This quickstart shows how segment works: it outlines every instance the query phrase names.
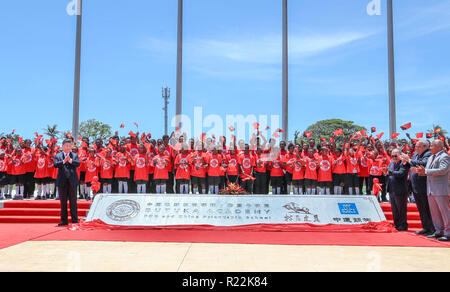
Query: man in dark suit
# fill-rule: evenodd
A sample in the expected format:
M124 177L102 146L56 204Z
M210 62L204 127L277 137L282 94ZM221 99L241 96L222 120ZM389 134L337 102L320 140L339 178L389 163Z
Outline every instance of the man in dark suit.
M401 161L401 151L398 149L393 149L391 156L392 160L390 164L388 169L387 184L387 192L389 193L389 197L392 209L394 222L394 227L399 231L408 231L407 216L407 208L408 190L408 186L407 179L410 167L409 162L405 160Z
M54 167L59 169L56 184L58 188L61 206L61 221L59 226L64 226L68 225L67 201L69 200L70 206L70 211L72 219L72 223L78 223L77 200L77 189L79 182L78 174L76 169L80 166L78 155L72 152L73 143L71 139L66 139L63 143L62 152L55 155Z
M418 174L411 171L410 174L410 179L412 187L414 197L420 216L423 229L421 231L417 231L416 234L424 235L428 236L429 235L434 234L435 230L432 219L427 195L427 177ZM407 154L402 154L402 159L409 161L412 168L417 167L425 167L429 158L432 154L429 148L429 142L426 140L420 140L415 144L416 152L410 160Z

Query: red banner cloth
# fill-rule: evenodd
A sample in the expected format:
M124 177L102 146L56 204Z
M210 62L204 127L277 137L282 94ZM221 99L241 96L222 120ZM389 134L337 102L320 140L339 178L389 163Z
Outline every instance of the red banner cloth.
M371 222L366 224L352 225L341 225L337 224L317 225L304 223L302 224L258 224L235 226L223 226L201 225L187 225L165 226L128 226L110 225L98 219L89 222L81 221L81 223L71 225L67 228L72 231L81 230L156 230L180 230L229 231L244 231L267 232L315 232L360 232L383 233L393 233L398 232L389 221L377 222Z

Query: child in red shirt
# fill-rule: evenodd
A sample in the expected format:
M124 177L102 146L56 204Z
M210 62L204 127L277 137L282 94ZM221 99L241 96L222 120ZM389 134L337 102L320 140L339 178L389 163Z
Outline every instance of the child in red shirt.
M202 152L201 145L197 144L196 150L190 154L189 161L191 165L191 180L193 188L193 194L197 194L198 189L200 186L202 190L202 194L206 194L206 171L207 165L206 161L207 157L207 154Z
M7 193L8 185L7 169L8 163L8 159L4 150L0 148L0 196L0 200L4 200Z
M187 151L188 147L188 145L184 143L179 147L181 147L181 151L180 152L176 157L174 163L174 167L176 170L176 174L175 178L179 186L179 193L184 194L189 194L190 174L190 170L189 155Z
M271 156L271 162L269 163L270 175L271 182L272 188L272 194L281 194L281 189L283 184L284 176L284 171L282 168L279 152L280 152L279 148L274 148L272 153Z
M120 144L119 151L115 157L115 177L118 182L118 193L128 193L128 182L130 178L130 173L131 167L133 160L129 153L127 152L124 144Z
M319 164L318 173L318 186L319 194L323 195L325 194L329 195L330 194L330 190L332 183L332 168L333 160L330 154L329 153L329 149L325 147L321 149L321 155L320 155L318 160Z
M100 158L99 166L100 168L100 173L101 181L103 184L103 193L111 193L112 191L113 176L114 174L115 163L112 157L112 150L109 148L105 148L105 157Z
M135 171L134 174L134 180L137 186L137 193L142 194L142 193L146 193L146 185L148 181L148 160L146 148L143 144L140 144L139 148L139 152L134 158Z
M44 200L46 199L47 187L47 171L49 160L47 155L44 149L42 148L37 148L37 155L35 155L36 166L36 170L34 175L35 181L38 187L37 195L36 199L38 200L42 199Z
M166 188L169 177L169 168L170 158L164 154L165 152L165 147L162 143L158 148L159 152L159 154L155 156L153 160L153 164L155 167L154 178L156 186L156 191L158 194L162 194L166 193Z
M262 148L258 147L254 156L255 158L255 162L254 173L256 180L255 178L254 187L254 193L257 194L267 194L267 178L268 158L268 154L263 153Z
M217 148L216 146L211 146L212 148L212 152L208 155L207 156L206 162L208 165L207 172L208 176L209 192L211 194L218 194L219 192L219 188L221 172L221 167L223 158L221 154L218 153Z
M359 175L358 177L359 169L359 160L354 150L352 149L347 150L345 155L346 163L346 186L348 189L350 195L356 194L355 195L359 194Z
M100 163L100 159L97 154L96 156L96 150L90 146L89 151L89 155L86 160L86 175L85 179L86 185L86 191L87 195L86 200L90 200L91 198L91 188L94 177L98 177Z
M241 172L240 178L241 182L241 187L245 189L247 193L252 194L253 182L255 179L253 176L253 168L255 165L255 160L253 156L250 153L249 148L250 150L249 144L245 144L244 149L244 151L240 154L239 159L239 164Z
M306 193L309 195L316 195L317 179L318 179L317 174L317 170L319 167L319 165L315 157L315 149L309 147L308 152L308 156L305 156L303 160L305 161L305 177L304 175L305 181Z
M333 162L332 173L333 182L334 190L334 194L340 195L343 194L343 189L345 185L346 170L346 157L343 153L341 148L337 148L335 151L335 157Z
M292 164L293 171L293 175L292 180L294 187L294 194L303 194L303 190L305 174L305 161L302 159L300 153L302 152L297 152L296 156Z

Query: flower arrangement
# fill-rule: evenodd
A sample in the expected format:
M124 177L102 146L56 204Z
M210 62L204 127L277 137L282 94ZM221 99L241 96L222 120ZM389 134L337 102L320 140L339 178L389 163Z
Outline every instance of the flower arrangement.
M238 185L240 184L232 183L228 183L227 187L226 188L219 191L219 194L224 195L237 195L248 194L243 188Z

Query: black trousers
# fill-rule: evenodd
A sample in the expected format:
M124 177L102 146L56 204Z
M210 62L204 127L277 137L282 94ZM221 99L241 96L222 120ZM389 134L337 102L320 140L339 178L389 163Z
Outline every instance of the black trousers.
M77 223L78 221L77 197L77 186L73 186L68 182L66 182L63 187L58 187L59 195L60 199L61 213L61 223L66 224L68 224L68 222L67 201L69 201L71 218L73 223Z
M267 176L265 172L255 172L255 177L256 179L254 185L254 193L257 194L268 194L267 189Z
M408 228L407 219L407 212L408 194L401 194L403 195L395 194L390 195L390 201L393 215L394 223L394 227L397 229L401 228L402 229L406 229Z
M420 217L422 224L423 229L426 230L431 231L435 231L434 225L433 224L430 210L428 200L427 194L419 194L413 193L420 216Z

